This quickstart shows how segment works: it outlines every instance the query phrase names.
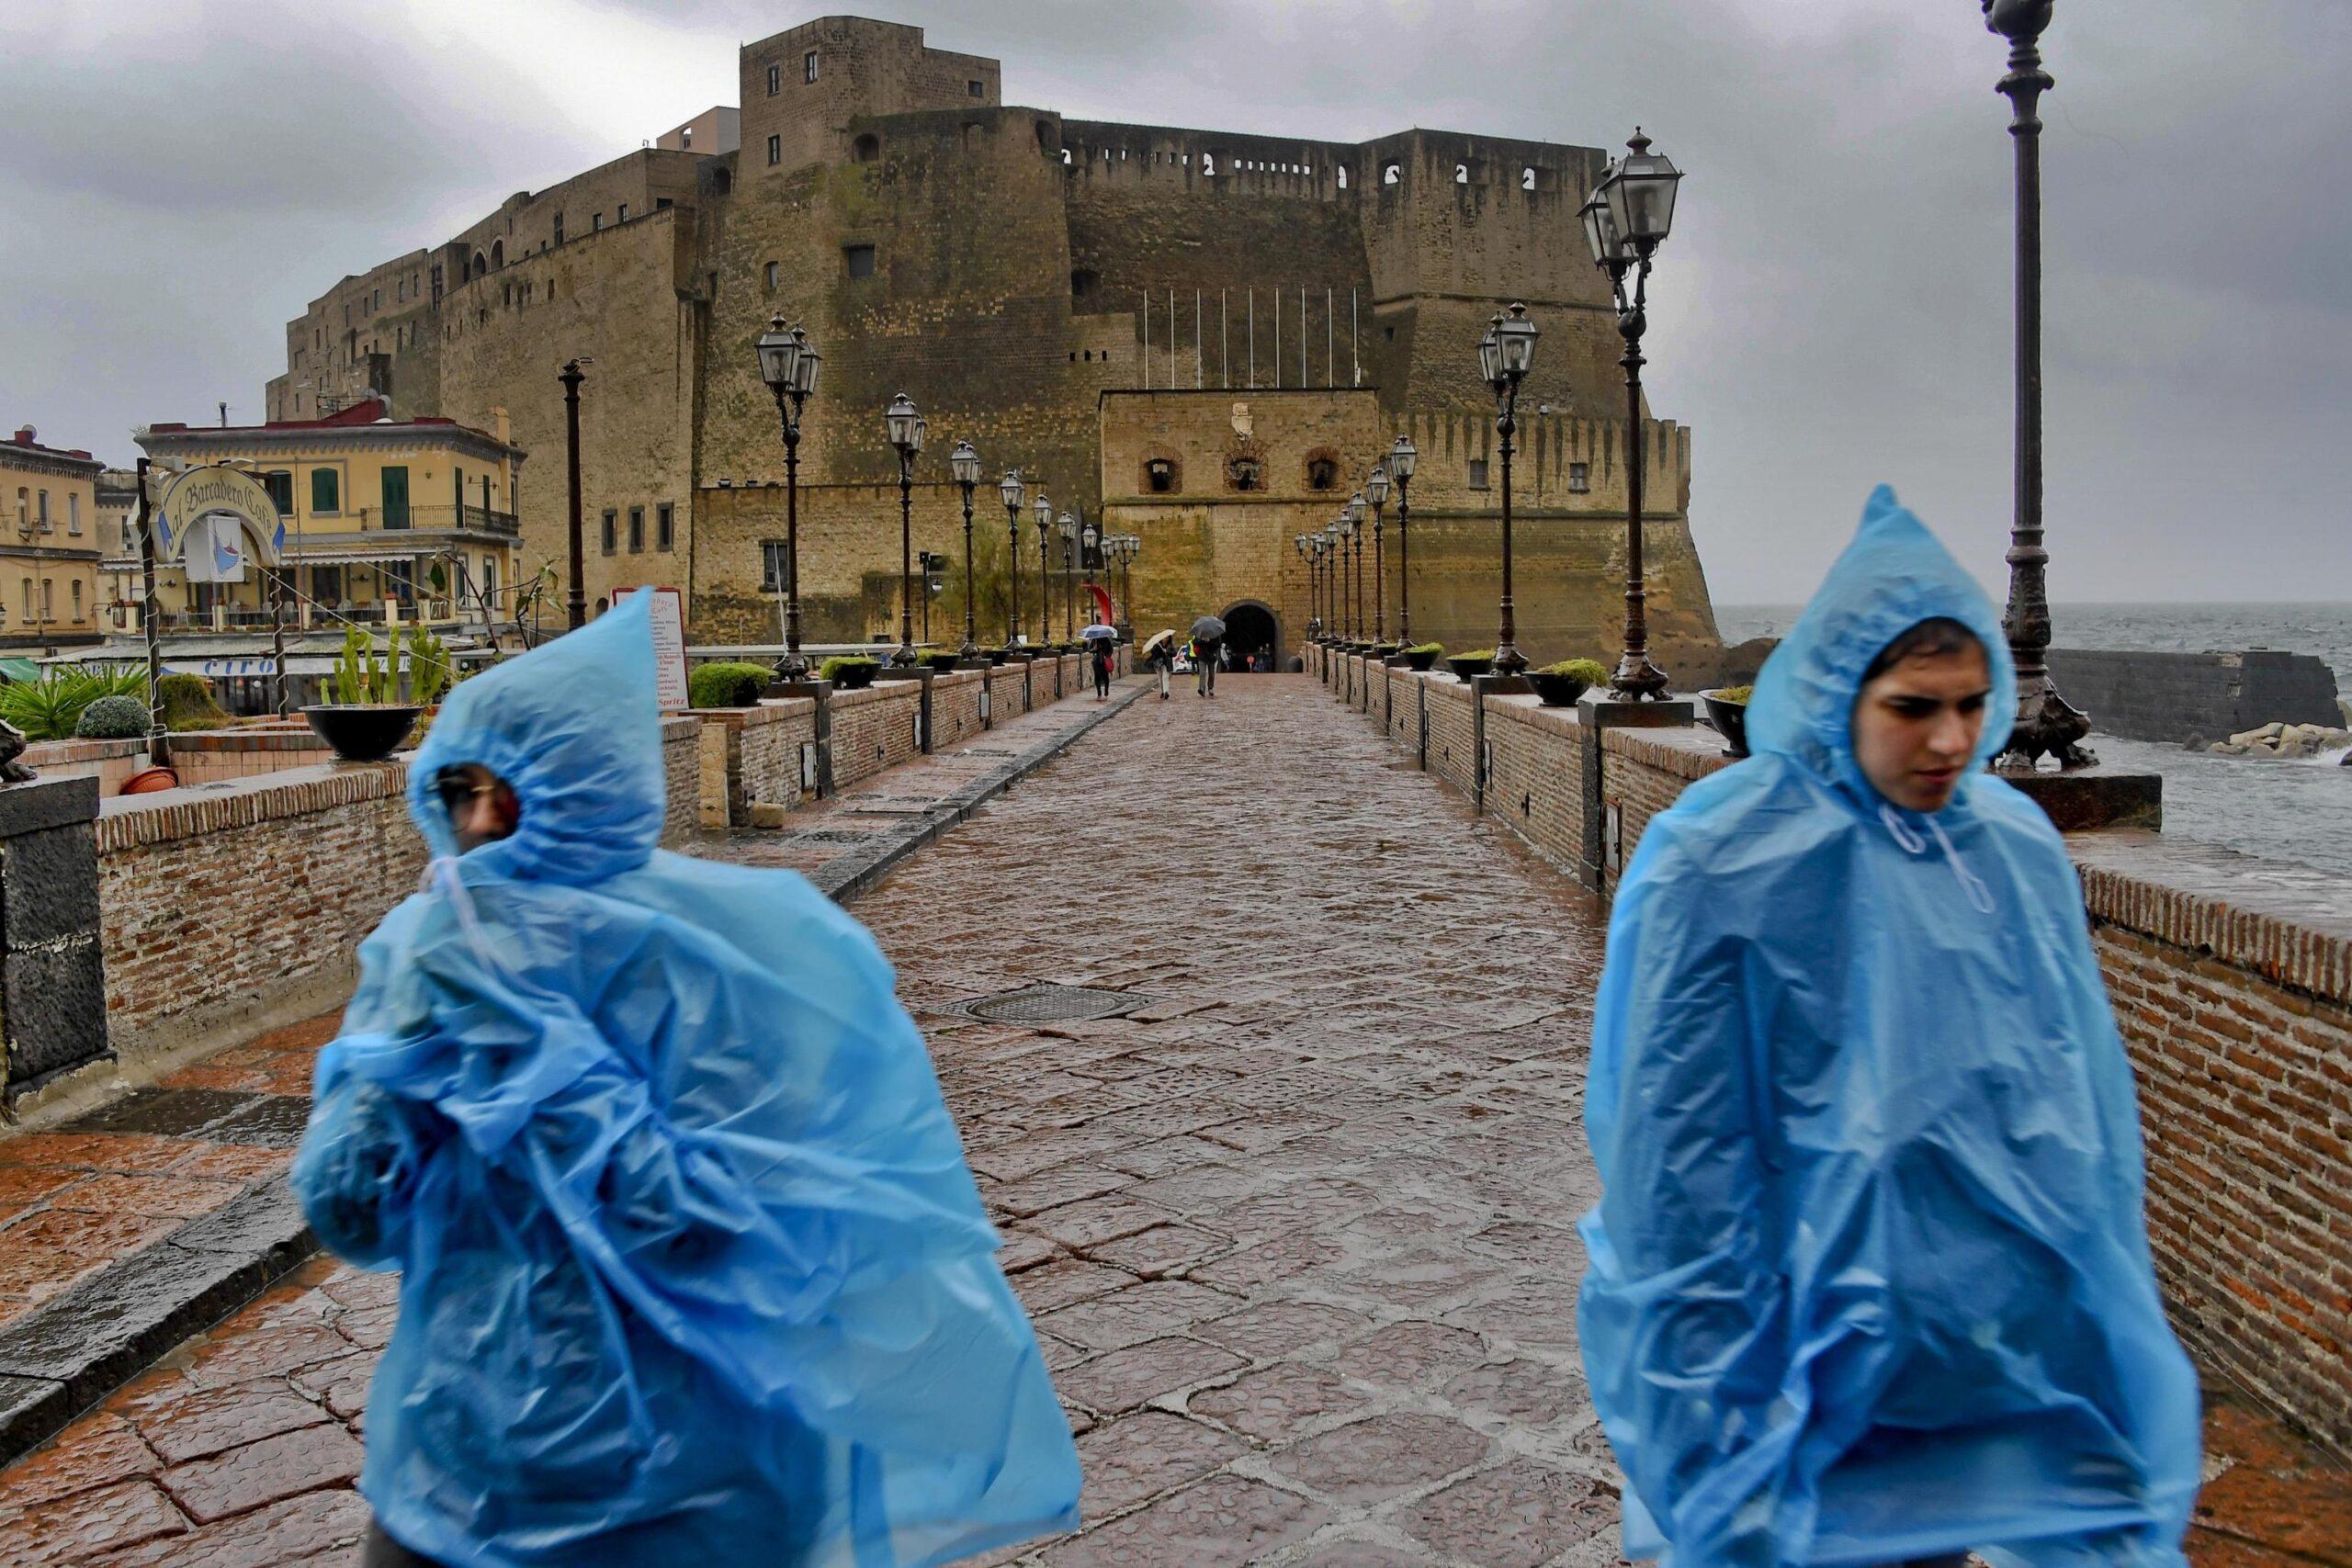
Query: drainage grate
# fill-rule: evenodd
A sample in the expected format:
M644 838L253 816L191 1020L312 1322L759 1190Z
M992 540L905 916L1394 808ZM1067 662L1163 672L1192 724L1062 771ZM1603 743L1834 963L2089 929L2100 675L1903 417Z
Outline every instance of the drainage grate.
M1007 993L971 999L962 1004L966 1013L990 1022L1032 1023L1102 1019L1122 1014L1149 999L1128 992L1046 983Z

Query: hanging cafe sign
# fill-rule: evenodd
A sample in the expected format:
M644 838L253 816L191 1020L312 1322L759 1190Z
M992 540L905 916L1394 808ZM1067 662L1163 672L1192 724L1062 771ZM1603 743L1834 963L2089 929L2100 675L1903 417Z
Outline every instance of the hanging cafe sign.
M242 583L249 558L273 569L279 565L286 532L284 521L265 486L244 470L218 464L187 468L164 487L155 516L158 565L180 564L189 582Z

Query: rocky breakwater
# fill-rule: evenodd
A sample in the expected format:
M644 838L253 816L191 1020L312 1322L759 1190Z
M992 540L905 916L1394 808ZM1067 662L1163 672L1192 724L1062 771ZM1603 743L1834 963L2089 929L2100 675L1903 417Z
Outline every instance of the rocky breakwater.
M2205 748L2211 754L2288 760L2324 760L2352 768L2352 729L2315 724L2275 722L2231 736L2228 739Z

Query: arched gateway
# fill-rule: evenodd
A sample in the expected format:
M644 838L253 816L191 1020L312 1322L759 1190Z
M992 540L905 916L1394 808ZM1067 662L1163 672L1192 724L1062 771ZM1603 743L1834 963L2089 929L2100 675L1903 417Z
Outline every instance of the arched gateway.
M1272 672L1283 668L1283 647L1278 616L1270 607L1257 601L1239 601L1220 613L1227 628L1224 645L1230 656L1230 671L1235 673L1259 671Z

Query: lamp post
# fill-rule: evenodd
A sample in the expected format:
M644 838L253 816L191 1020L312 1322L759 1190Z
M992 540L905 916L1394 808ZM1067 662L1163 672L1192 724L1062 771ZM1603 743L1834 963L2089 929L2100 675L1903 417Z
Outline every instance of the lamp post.
M580 412L579 388L584 378L578 358L566 361L558 377L565 389L569 488L569 581L566 620L571 630L585 626L586 610L580 446Z
M1073 600L1077 543L1079 536L1078 523L1071 513L1064 513L1057 518L1057 530L1062 542L1062 576L1064 586L1064 604L1065 644L1076 640Z
M2046 590L2047 552L2043 545L2041 330L2041 206L2039 96L2054 85L2042 67L2037 41L2052 17L2053 0L1983 0L1987 28L2010 40L2008 70L1996 89L2011 99L2015 167L2016 333L2014 490L2011 546L2005 557L2012 570L2004 623L2017 672L2017 706L2009 735L1995 766L2005 772L2031 772L2044 754L2055 757L2063 770L2091 766L2097 758L2079 743L2090 732L2089 717L2064 701L2046 665L2052 626Z
M901 581L901 643L891 656L890 664L902 668L912 667L920 661L912 639L911 470L922 447L927 424L908 395L901 390L885 411L886 430L889 442L899 455L902 523Z
M1302 532L1294 536L1295 551L1309 573L1309 615L1305 625L1306 637L1310 643L1317 634L1315 587L1316 580L1315 564L1307 547L1307 536Z
M1494 673L1516 677L1526 668L1528 661L1516 647L1513 583L1512 471L1518 390L1529 369L1539 332L1521 303L1513 303L1507 313L1496 316L1477 348L1481 372L1497 400L1501 470L1501 574L1500 623L1492 667Z
M1100 543L1105 536L1101 532L1096 523L1087 523L1082 526L1080 563L1083 571L1091 600L1096 561L1099 558Z
M959 660L968 663L979 658L975 631L973 558L973 493L981 475L981 460L976 449L967 440L959 440L950 454L951 471L962 492L965 552L966 598L966 637L959 651Z
M1351 494L1344 505L1351 546L1351 621L1356 640L1361 643L1365 642L1365 608L1363 577L1363 522L1367 508L1364 495L1360 491Z
M1141 541L1139 536L1125 535L1118 539L1121 584L1120 604L1125 617L1122 631L1123 641L1133 643L1135 615L1132 595L1132 563L1140 554Z
M1040 584L1038 623L1040 647L1050 638L1050 590L1048 544L1053 526L1054 512L1048 497L1041 492L1034 502L1035 520L1038 532L1040 554Z
M1327 607L1327 643L1337 643L1345 639L1343 606L1338 592L1340 580L1341 536L1338 522L1326 524L1320 534L1326 558L1324 594Z
M1637 129L1625 155L1613 162L1582 210L1593 260L1609 274L1617 308L1628 400L1626 430L1628 506L1626 608L1621 661L1610 682L1612 695L1628 700L1664 699L1670 680L1648 657L1643 555L1644 438L1639 370L1645 361L1639 347L1646 327L1645 288L1654 253L1669 232L1679 174L1665 156L1649 153L1649 141Z
M1400 560L1399 580L1400 610L1398 640L1400 649L1412 646L1409 626L1409 549L1408 546L1409 483L1417 466L1418 451L1408 436L1400 434L1395 441L1385 461L1386 473L1394 479L1397 493Z
M761 376L775 398L786 461L787 535L784 581L779 586L786 651L773 671L779 681L805 682L809 666L802 656L797 583L797 468L804 405L817 384L821 356L800 326L787 328L782 314L772 317L769 331L754 341Z
M1385 571L1384 510L1390 489L1390 480L1383 459L1376 461L1367 478L1363 493L1371 506L1374 546L1373 595L1374 639L1375 647L1385 642Z
M1001 496L1008 514L1008 581L1009 599L1004 646L1008 653L1018 644L1020 615L1020 516L1025 499L1025 488L1018 468L1008 468L1000 483Z

